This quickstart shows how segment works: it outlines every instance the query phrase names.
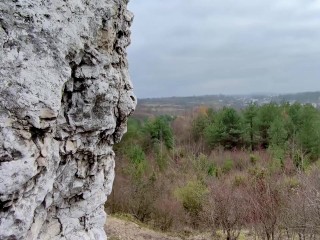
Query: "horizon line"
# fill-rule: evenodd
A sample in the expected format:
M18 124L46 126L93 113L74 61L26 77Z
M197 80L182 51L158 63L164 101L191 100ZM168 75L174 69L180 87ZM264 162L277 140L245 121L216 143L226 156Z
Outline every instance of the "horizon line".
M227 96L231 97L238 96L277 96L294 95L302 94L315 93L319 93L320 95L320 90L316 91L310 91L294 92L290 92L284 93L286 92L280 93L267 93L259 92L253 93L235 94L225 94L221 93L213 94L193 95L179 96L172 96L154 97L143 97L139 98L139 97L137 98L141 100L148 99L156 99L175 98L183 98L200 97L219 96Z

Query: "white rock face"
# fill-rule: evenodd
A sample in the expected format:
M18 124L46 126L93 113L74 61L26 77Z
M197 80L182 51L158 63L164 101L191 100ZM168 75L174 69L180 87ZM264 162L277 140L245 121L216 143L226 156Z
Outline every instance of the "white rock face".
M106 218L104 205L111 190L114 177L114 153L111 148L115 142L119 141L126 130L126 121L129 114L134 110L136 103L128 73L126 54L126 48L130 43L130 27L133 16L126 8L129 0L0 0L0 239L78 239L107 239L103 228Z

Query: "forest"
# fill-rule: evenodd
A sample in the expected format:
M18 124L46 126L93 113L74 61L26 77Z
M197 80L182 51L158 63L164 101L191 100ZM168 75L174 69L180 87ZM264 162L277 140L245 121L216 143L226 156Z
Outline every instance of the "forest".
M145 119L133 117L129 120L127 133L119 144L115 146L116 159L116 175L113 191L106 206L107 212L114 214L125 214L155 229L182 234L190 234L196 231L208 231L212 233L212 239L225 239L229 240L244 239L244 234L254 239L320 239L320 111L309 104L270 103L260 106L252 104L245 109L239 110L227 107L217 110L204 107L200 107L180 116L156 116Z

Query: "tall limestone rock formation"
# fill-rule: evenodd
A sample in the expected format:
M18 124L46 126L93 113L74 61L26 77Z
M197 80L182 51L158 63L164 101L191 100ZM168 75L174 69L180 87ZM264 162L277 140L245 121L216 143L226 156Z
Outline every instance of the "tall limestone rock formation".
M126 8L129 0L0 0L0 239L40 239L105 239L106 235L103 229L106 218L104 205L111 190L114 177L114 153L112 149L113 144L119 141L126 130L126 120L137 104L127 70L126 48L130 42L130 27L133 16Z

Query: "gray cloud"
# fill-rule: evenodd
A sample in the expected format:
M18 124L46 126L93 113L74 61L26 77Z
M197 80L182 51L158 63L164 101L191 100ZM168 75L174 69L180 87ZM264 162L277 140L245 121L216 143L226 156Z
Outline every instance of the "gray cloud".
M314 90L320 90L320 0L248 0L244 1L232 0L136 0L131 0L128 8L136 14L132 30L132 44L128 50L130 70L138 97L180 96L210 94L239 94L257 92L294 92Z

